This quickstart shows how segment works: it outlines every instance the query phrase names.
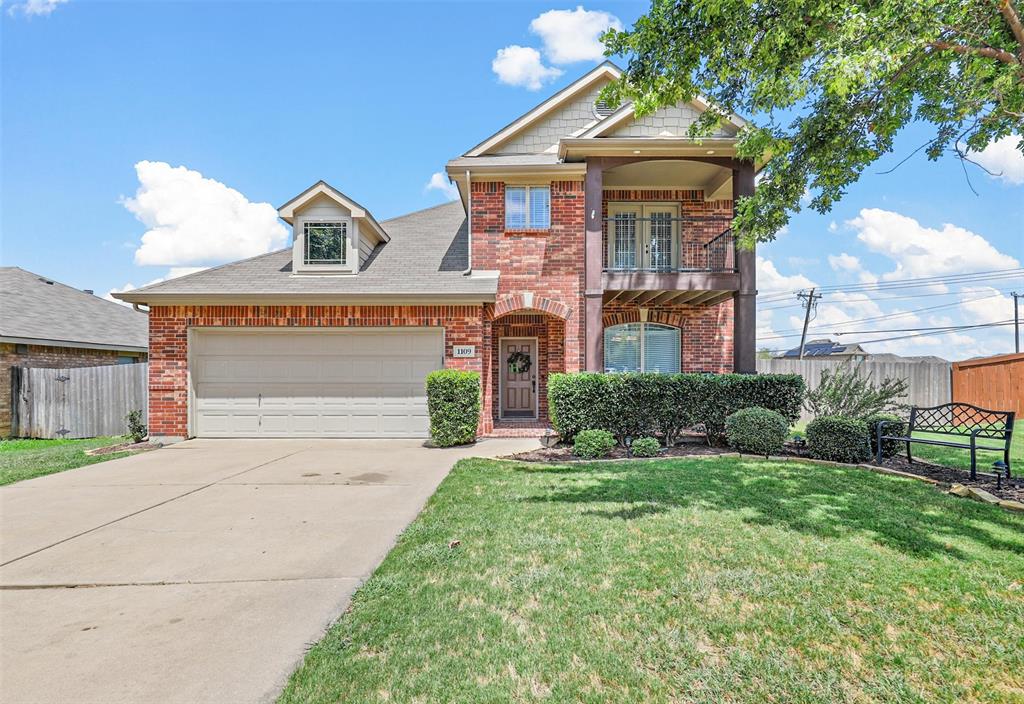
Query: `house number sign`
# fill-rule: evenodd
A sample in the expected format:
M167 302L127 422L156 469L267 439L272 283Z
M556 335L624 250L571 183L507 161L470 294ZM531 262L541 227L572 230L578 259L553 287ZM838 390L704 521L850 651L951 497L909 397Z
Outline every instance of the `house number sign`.
M453 357L458 358L471 358L476 356L476 347L473 345L453 345Z

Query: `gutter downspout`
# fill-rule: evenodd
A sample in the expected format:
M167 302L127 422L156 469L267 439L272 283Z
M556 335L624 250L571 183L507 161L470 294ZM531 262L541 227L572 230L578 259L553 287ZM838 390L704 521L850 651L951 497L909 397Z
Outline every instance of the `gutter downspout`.
M467 269L461 273L466 276L472 274L472 211L471 174L469 168L466 171L467 197Z
M140 313L147 314L148 316L149 310L149 309L144 310L139 306L143 304L136 303L132 303L132 306L135 311Z

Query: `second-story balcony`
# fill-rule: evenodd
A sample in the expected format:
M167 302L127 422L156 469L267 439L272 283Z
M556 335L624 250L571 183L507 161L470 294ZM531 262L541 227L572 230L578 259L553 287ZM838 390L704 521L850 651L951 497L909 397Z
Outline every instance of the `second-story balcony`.
M711 303L726 297L738 288L735 241L727 218L678 217L671 206L644 206L622 205L609 208L610 215L605 220L604 266L603 287L607 293L606 302L618 298L626 291L659 293L656 300L662 301Z

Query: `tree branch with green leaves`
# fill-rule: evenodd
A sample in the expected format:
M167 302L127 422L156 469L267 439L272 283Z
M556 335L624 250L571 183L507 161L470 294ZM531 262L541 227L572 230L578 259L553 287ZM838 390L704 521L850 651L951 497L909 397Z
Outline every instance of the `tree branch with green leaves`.
M738 204L734 230L745 243L770 240L801 207L801 198L811 190L810 208L827 213L871 164L892 151L896 134L912 121L931 125L932 134L923 148L931 161L952 150L963 160L996 140L1024 132L1024 29L1014 0L765 0L654 0L650 11L625 31L611 30L603 37L609 54L627 57L625 75L605 89L603 98L613 105L632 100L637 116L701 96L712 106L690 127L691 138L711 136L731 113L746 116L750 122L738 133L737 156L766 164L756 194Z

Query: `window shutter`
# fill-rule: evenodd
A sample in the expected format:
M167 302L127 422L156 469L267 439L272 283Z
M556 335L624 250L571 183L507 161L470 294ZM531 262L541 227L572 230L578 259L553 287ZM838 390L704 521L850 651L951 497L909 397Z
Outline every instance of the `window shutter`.
M507 186L505 190L505 225L506 229L523 229L527 227L526 212L526 187L509 187Z
M529 227L536 229L548 229L550 226L550 194L549 187L531 187L529 200L530 210L530 223Z
M634 323L607 327L604 332L605 372L633 372L640 371L640 342L641 328L640 324Z
M654 324L644 324L644 370L648 372L671 373L678 373L680 369L680 332L678 328Z

